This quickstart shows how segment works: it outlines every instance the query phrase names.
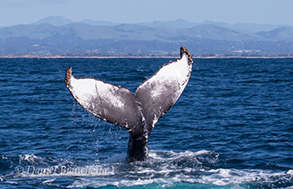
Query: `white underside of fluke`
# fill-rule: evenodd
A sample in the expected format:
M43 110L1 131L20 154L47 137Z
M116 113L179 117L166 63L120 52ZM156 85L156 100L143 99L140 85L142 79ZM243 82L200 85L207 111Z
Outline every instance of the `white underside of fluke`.
M153 99L161 98L162 92L163 91L168 91L168 85L165 84L169 84L179 86L179 90L175 91L175 96L179 97L182 93L188 82L190 73L192 68L188 63L188 58L186 54L184 54L182 58L163 67L148 80L138 87L138 90L143 88L146 85L156 85L156 89L155 87L151 92L151 95Z
M124 101L121 96L117 95L115 95L115 91L118 90L124 90L122 89L118 89L112 85L108 83L105 83L102 81L97 80L88 78L83 79L79 79L72 76L70 80L69 86L69 90L70 90L74 97L81 105L85 107L94 106L94 105L91 100L97 96L101 99L101 100L110 102L114 107L123 110L125 102ZM97 107L92 107L95 108Z

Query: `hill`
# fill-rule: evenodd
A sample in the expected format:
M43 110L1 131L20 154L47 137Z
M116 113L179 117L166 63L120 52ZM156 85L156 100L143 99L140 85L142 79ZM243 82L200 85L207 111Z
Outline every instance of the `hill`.
M163 56L177 54L178 48L182 45L186 46L195 55L213 55L217 54L222 55L237 56L241 55L266 56L291 55L293 47L293 27L284 26L267 31L262 31L254 32L233 27L229 24L208 22L197 24L180 19L166 22L157 21L150 23L126 24L117 24L109 22L101 21L84 20L80 22L74 22L68 19L61 17L48 17L32 24L24 25L19 25L0 28L0 56L21 56L25 55L42 56L67 55L70 56L127 56L131 55L136 56Z

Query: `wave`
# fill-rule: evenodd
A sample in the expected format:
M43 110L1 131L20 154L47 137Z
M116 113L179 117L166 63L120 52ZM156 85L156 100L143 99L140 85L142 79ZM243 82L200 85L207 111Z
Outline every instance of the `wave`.
M107 186L111 187L132 187L137 186L160 187L194 187L201 188L213 186L214 187L260 188L273 187L284 188L293 186L293 170L282 171L274 170L246 169L226 168L221 165L220 154L213 151L203 150L195 152L187 151L183 152L165 151L157 151L151 150L149 154L149 159L144 162L140 162L126 163L126 153L119 154L115 154L104 160L96 160L87 165L82 165L78 162L70 160L39 157L33 154L14 157L10 156L0 156L1 160L14 161L13 171L5 175L0 175L0 182L8 184L14 184L25 181L30 182L35 179L43 185L58 187L63 186L65 181L67 187L72 188L79 187L83 188L88 187L103 187Z

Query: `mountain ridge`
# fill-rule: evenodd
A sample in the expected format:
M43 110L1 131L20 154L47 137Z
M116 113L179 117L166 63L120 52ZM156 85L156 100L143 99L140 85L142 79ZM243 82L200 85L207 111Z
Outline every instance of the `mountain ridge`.
M180 19L166 21L162 21L156 20L151 22L133 23L132 24L138 25L142 25L152 27L163 27L179 29L182 28L188 28L203 24L220 26L228 28L239 29L254 32L254 33L262 31L269 31L282 27L293 27L293 26L289 25L275 25L267 24L245 23L236 23L232 24L223 22L217 22L206 20L200 23L192 22L179 18ZM29 24L27 25L34 24L39 24L46 23L51 24L57 26L62 26L71 23L83 23L91 25L106 26L113 26L123 24L130 24L128 23L114 23L109 21L101 20L97 20L85 19L81 21L73 21L67 18L60 16L48 16L37 21Z
M177 52L177 47L183 45L189 48L190 51L200 55L209 55L213 54L228 55L253 55L257 56L266 55L291 54L293 47L293 27L283 26L272 30L255 32L244 30L240 28L223 27L223 23L213 24L207 21L200 24L193 24L182 19L167 22L155 21L151 23L125 24L117 24L109 22L85 20L79 22L75 22L59 17L51 17L26 25L18 25L0 28L0 56L29 54L42 56L55 55L79 55L102 56L125 55L130 56L134 55L141 56L158 55L162 56L171 55Z

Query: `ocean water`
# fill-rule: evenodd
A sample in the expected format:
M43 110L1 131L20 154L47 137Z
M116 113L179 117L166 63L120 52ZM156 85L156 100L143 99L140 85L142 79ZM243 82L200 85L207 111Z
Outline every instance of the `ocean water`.
M93 77L127 87L134 92L138 85L153 74L163 63L167 63L172 59L0 59L0 188L138 188L142 186L148 188L293 188L293 59L195 59L192 76L184 92L177 102L164 117L159 120L149 139L150 158L144 162L127 163L125 159L127 154L128 132L122 128L102 121L88 113L76 103L65 86L64 77L67 67L72 66L75 77Z

